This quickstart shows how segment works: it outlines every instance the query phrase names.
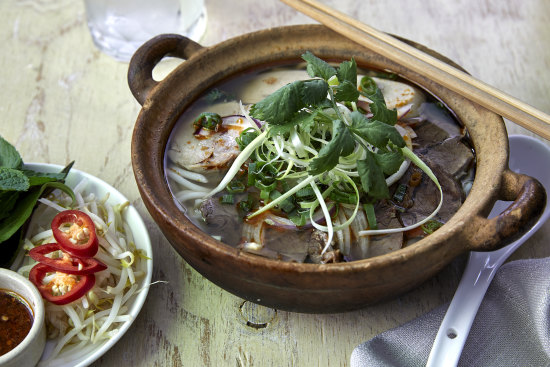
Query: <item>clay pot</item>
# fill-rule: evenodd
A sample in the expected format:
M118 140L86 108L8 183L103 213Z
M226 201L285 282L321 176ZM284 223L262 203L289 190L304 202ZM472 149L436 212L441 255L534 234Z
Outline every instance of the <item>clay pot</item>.
M290 311L318 313L348 311L390 298L412 289L433 276L454 258L468 251L488 251L502 247L527 230L543 211L546 198L544 188L535 179L512 172L508 169L508 143L506 129L501 117L412 71L364 48L320 25L302 25L276 28L243 35L206 48L184 37L175 35L161 35L144 44L135 54L130 64L128 78L131 91L143 107L136 122L132 140L132 164L140 193L149 212L176 251L201 274L219 286L245 299L267 306ZM452 110L469 131L477 159L477 173L470 193L462 206L449 222L433 234L410 246L388 254L355 262L317 265L276 261L245 253L215 240L195 227L178 208L170 192L164 173L164 156L170 134L182 112L206 90L226 78L251 69L266 68L280 63L299 62L300 55L308 50L324 60L341 61L354 57L359 67L391 70L431 92ZM153 81L152 69L164 56L175 56L186 60L160 82ZM514 201L510 207L496 218L487 219L487 215L496 200ZM434 52L415 45L438 57Z

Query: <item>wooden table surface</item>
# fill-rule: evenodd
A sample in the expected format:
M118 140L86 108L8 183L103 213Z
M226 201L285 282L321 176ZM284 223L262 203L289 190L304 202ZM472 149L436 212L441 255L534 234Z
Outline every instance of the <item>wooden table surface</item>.
M0 24L3 54L0 60L0 135L15 145L27 162L46 162L63 164L75 159L77 168L99 177L113 185L128 197L146 221L154 247L154 280L167 281L152 286L143 309L126 335L94 365L109 366L347 366L354 346L384 331L402 324L450 300L463 270L464 258L455 261L437 276L417 289L394 300L351 313L320 315L290 313L253 305L215 286L192 269L176 254L149 216L138 193L130 163L130 142L134 123L140 108L128 89L126 81L127 64L116 61L94 48L87 28L83 3L79 0L1 0L0 5ZM476 77L546 112L550 113L550 2L546 0L508 0L414 1L400 0L324 1L378 29L417 41L453 59ZM206 0L209 26L201 44L208 46L247 32L282 25L314 22L276 0L256 1ZM550 223L546 223L512 258L550 257ZM530 134L525 130L507 122L509 133ZM250 327L247 322L268 324L265 328ZM157 71L162 74L170 65L166 63Z

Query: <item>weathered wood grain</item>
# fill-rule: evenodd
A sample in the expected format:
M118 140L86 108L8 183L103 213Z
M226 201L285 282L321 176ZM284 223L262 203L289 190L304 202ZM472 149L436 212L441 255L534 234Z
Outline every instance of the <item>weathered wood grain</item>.
M402 324L450 300L461 274L465 259L457 259L440 274L416 290L389 302L347 314L313 315L289 313L254 305L227 293L203 278L182 261L160 233L145 209L137 191L130 163L130 142L133 125L140 108L126 85L127 64L116 61L96 50L87 30L82 2L77 0L2 0L0 4L0 37L2 41L0 108L0 135L16 145L26 161L47 162L63 164L75 159L77 168L97 176L114 185L132 201L147 222L153 243L155 259L153 281L162 281L152 286L145 306L132 327L116 346L93 365L100 366L347 366L354 346L381 332ZM466 0L447 2L432 0L413 2L403 0L385 1L330 1L325 2L379 29L417 41L453 59L478 78L546 112L550 112L550 2L543 0L514 1ZM209 24L202 45L212 45L242 33L280 25L314 22L276 0L261 1L243 0L238 2L207 0ZM512 258L550 256L550 223L546 223ZM509 133L527 133L524 129L507 122ZM155 71L163 76L175 61L169 61Z

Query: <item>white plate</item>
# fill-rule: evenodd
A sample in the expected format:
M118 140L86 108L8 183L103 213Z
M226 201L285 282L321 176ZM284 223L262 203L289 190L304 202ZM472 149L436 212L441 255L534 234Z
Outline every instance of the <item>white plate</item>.
M56 364L56 367L81 367L88 366L99 358L111 348L125 333L129 328L139 313L144 303L147 296L151 279L153 267L153 257L151 244L148 232L142 218L134 207L130 205L125 211L125 219L129 226L132 232L136 247L144 251L151 260L147 260L146 274L139 284L141 291L134 295L128 302L128 314L132 317L130 321L120 324L118 333L110 339L102 343L98 343L96 347L88 353L76 359L67 359L60 363ZM116 204L125 202L129 200L117 190L110 185L96 177L84 172L73 168L70 171L65 182L69 187L73 187L85 178L89 181L85 191L93 193L99 198L104 197L109 192L108 204ZM26 163L25 168L43 172L60 172L64 167L58 165L37 163ZM44 357L54 346L54 341L47 341ZM17 268L19 264L13 264L12 268Z

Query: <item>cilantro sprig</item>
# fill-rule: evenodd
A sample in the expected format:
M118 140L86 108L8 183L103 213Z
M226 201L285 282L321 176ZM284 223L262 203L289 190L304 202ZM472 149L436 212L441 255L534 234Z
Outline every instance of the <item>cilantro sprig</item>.
M306 172L314 176L329 172L337 166L341 159L353 153L359 144L365 152L357 162L357 170L363 191L373 199L389 198L389 193L385 178L398 170L404 159L400 148L405 147L405 142L394 126L397 120L397 112L387 108L381 91L371 77L363 76L358 89L357 80L357 66L354 59L340 63L337 68L309 52L301 56L307 63L306 70L312 79L296 81L286 85L251 107L250 116L267 122L269 137L286 134L295 128L304 135L310 134L315 121L329 127L330 139L319 150L317 156L311 159ZM347 104L354 106L361 93L371 101L370 108L373 115L370 119L359 111L347 112L340 106Z

